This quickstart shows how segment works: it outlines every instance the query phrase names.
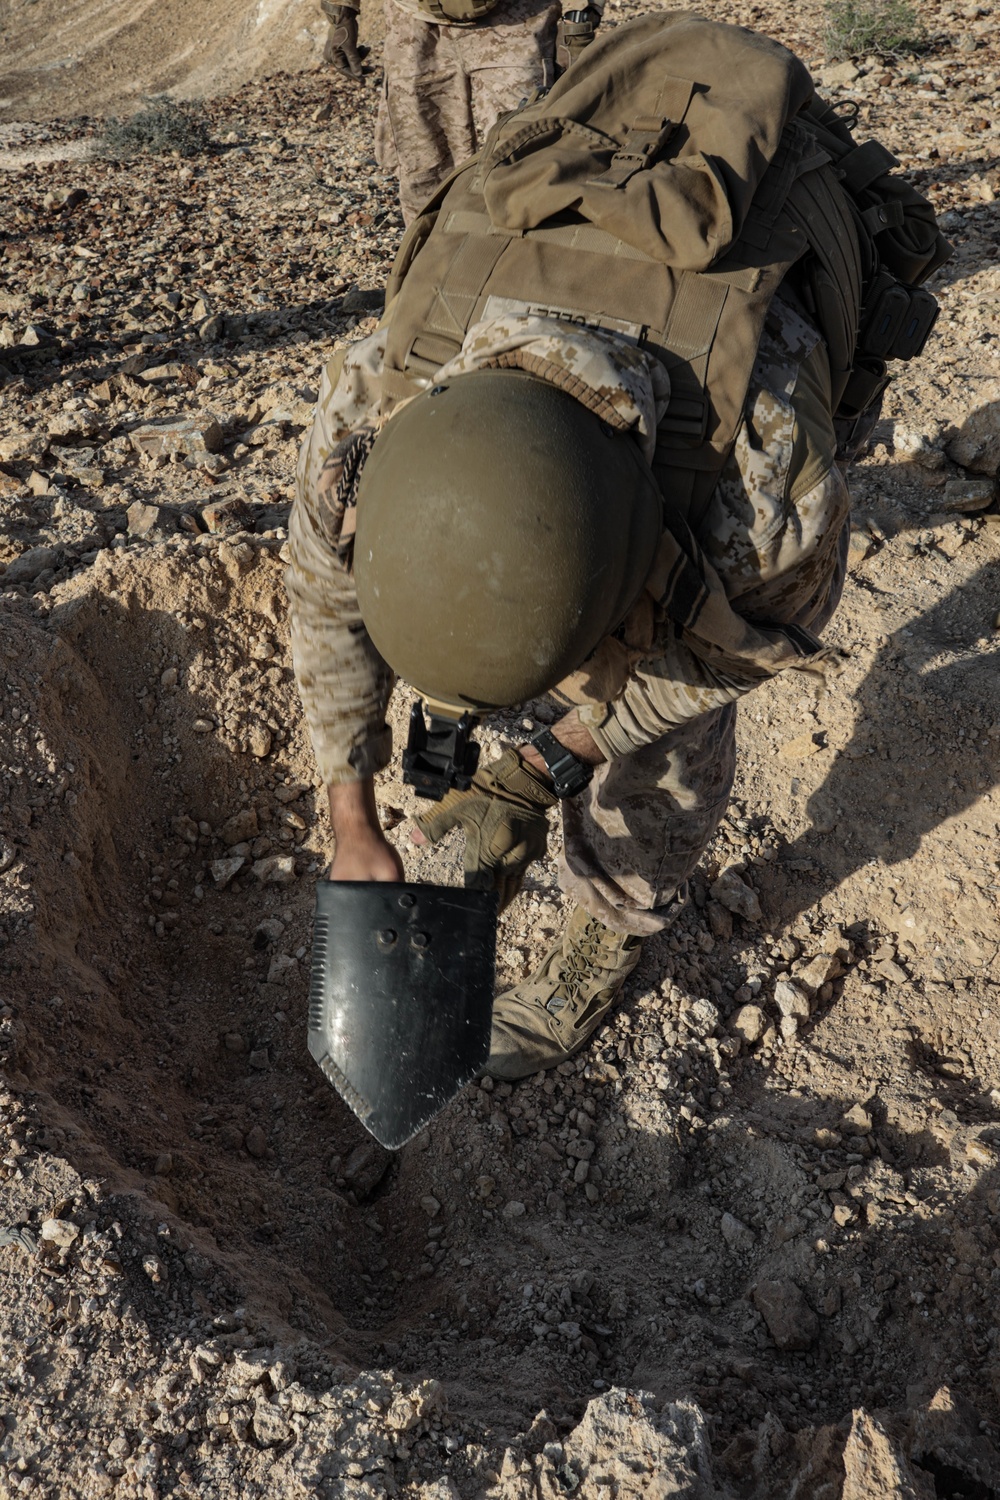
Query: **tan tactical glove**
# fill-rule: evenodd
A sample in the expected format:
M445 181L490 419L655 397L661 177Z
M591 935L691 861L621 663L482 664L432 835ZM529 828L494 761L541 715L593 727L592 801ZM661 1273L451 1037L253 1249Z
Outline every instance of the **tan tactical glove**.
M541 775L522 762L514 749L507 749L497 762L478 770L469 791L449 791L433 811L416 818L416 826L433 843L458 824L466 834L464 869L466 888L498 890L501 910L517 895L529 864L546 853L547 809L558 801L551 787Z
M348 6L330 3L330 0L320 0L321 8L330 22L330 30L324 51L324 60L332 65L336 70L354 77L361 77L363 73L363 58L367 52L367 48L358 48L358 10Z
M585 9L565 11L557 26L555 60L557 75L561 75L593 40L601 17L601 12L594 7L588 5Z

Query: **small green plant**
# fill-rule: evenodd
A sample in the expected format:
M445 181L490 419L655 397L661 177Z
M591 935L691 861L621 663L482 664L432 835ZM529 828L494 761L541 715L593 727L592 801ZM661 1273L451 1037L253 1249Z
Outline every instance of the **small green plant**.
M826 7L825 49L831 59L857 58L871 55L891 57L919 51L925 43L925 32L917 8L907 0L830 0Z
M101 154L117 158L130 158L142 153L161 155L174 152L184 156L193 156L205 150L210 142L210 131L203 107L200 103L174 100L164 95L146 99L143 108L126 120L110 119L98 144Z

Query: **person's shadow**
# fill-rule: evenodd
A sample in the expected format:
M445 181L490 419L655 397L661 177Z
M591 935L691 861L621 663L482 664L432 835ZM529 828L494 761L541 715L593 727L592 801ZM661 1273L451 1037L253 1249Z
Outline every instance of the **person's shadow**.
M856 726L850 742L838 753L822 785L810 797L806 807L812 826L782 850L770 896L782 921L791 921L873 859L892 865L913 857L926 834L966 809L1000 780L1000 650L976 650L973 643L989 631L1000 601L1000 571L993 561L888 640L856 693ZM782 868L796 872L794 880L780 880Z

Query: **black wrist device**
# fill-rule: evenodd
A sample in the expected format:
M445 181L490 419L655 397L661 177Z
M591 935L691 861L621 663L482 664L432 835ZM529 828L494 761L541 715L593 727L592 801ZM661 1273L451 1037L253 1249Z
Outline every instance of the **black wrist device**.
M542 755L552 779L555 794L560 800L575 796L589 784L593 773L592 768L582 762L569 750L557 740L549 729L541 729L528 742Z

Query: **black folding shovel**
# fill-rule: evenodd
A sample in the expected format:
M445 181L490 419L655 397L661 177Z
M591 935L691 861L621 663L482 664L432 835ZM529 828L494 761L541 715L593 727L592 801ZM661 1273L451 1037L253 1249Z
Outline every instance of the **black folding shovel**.
M493 1000L498 899L496 893L422 884L320 881L317 886L310 1001L309 1050L323 1072L372 1135L389 1150L403 1146L475 1077L489 1055Z

